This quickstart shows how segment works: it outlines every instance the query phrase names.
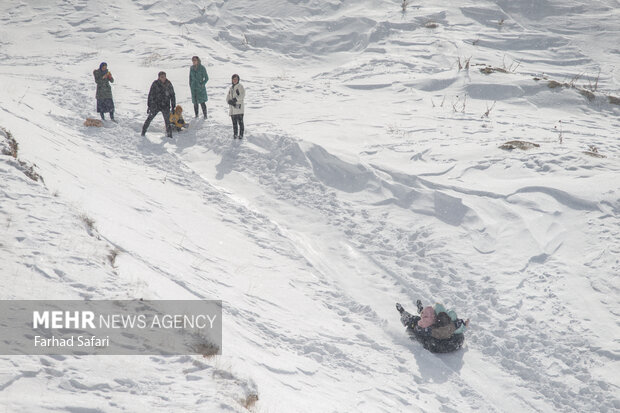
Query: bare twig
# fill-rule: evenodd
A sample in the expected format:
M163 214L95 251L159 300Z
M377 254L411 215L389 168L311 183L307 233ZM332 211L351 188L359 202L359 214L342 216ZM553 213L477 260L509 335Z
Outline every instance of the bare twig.
M563 135L562 122L560 119L559 124L559 134L558 139L560 144L564 143L563 142ZM558 127L556 126L554 126L554 129L558 130Z
M575 75L568 83L570 87L574 87L575 86L577 81L584 75L584 73L580 73L580 74Z
M465 70L469 70L471 57L467 58L462 61L460 57L458 57L457 61L459 69L460 70L464 68Z
M490 108L487 103L486 107L487 105L487 109L486 111L483 115L483 117L487 117L488 118L491 111L494 107L496 103L496 101L494 101Z
M596 92L598 88L598 85L601 71L599 67L599 70L595 80L594 84L592 84L591 80L588 80L589 86L588 84L588 89L593 92Z
M520 66L520 62L513 60L513 61L510 65L506 66L505 57L506 57L504 54L502 61L502 68L503 68L505 72L509 72L514 73L519 66Z

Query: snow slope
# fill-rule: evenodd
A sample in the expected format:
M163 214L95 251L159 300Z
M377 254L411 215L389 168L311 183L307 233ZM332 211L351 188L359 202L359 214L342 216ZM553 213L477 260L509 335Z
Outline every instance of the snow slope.
M220 299L224 301L224 355L216 357L1 357L0 404L6 411L129 412L143 411L374 412L416 411L551 412L619 411L619 302L620 206L618 121L620 12L618 1L547 1L410 2L404 13L397 1L276 0L236 1L30 2L5 0L0 18L0 124L19 141L19 160L35 165L45 182L32 182L13 157L0 156L0 281L3 299ZM209 120L193 120L191 128L168 142L158 117L144 139L140 137L148 88L159 70L165 70L175 86L178 102L192 112L186 75L193 54L200 55L209 73ZM398 301L411 311L417 298L426 303L442 302L472 322L463 351L433 356L406 336L393 304ZM105 60L116 80L113 86L118 121L99 129L83 127L84 118L95 115L92 70ZM239 73L247 91L246 140L234 142L224 101L231 73ZM525 140L541 145L528 151L498 149L509 140ZM584 153L593 145L604 158ZM471 57L469 70L457 66ZM484 74L482 68L505 69Z

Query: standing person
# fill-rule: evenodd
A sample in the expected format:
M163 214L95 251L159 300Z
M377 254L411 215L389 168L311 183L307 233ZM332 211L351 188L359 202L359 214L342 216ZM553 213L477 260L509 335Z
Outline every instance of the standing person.
M147 130L151 122L159 112L162 112L166 127L167 136L172 139L172 130L169 118L176 105L176 98L172 83L166 78L166 72L160 71L158 75L158 79L153 82L149 91L147 112L148 116L143 126L141 135L145 136Z
M207 113L206 102L208 98L206 90L206 84L209 79L206 69L201 63L199 56L192 56L192 66L190 67L189 82L192 100L194 107L195 117L198 117L198 105L200 103L205 120L207 117Z
M101 62L99 68L94 70L93 73L97 87L96 91L97 111L100 115L102 120L105 120L105 113L109 111L111 120L115 121L114 116L114 105L110 83L115 82L111 74L108 70L106 62Z
M240 79L238 74L232 74L232 85L229 90L227 96L227 102L229 105L229 114L231 117L233 125L234 138L242 139L244 132L244 123L243 119L244 115L244 103L245 91L243 86L239 83Z

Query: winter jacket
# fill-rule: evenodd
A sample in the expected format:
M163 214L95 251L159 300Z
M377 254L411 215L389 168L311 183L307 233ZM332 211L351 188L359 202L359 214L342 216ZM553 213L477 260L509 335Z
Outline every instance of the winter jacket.
M458 318L456 312L453 310L447 310L441 303L436 303L434 307L436 313L445 312L449 315L452 321L454 322L456 330L455 329L454 334L461 334L465 332L466 326L464 320Z
M202 64L198 64L197 69L193 65L190 67L189 82L192 100L192 104L197 104L207 102L208 98L205 85L209 79L206 69Z
M244 103L245 91L243 87L240 83L235 84L237 85L232 85L229 90L226 99L227 103L234 100L235 104L233 105L229 103L229 115L235 115L244 113Z
M111 76L105 77L103 76L109 73L107 70L104 73L101 69L97 69L93 71L94 78L97 85L96 94L96 99L100 100L103 99L112 99L112 92L110 82L114 82L114 80Z
M452 336L456 329L456 326L447 313L442 311L437 316L436 321L432 328L431 336L438 339L448 339Z
M433 307L429 306L428 306L423 309L423 310L421 314L421 319L418 323L418 325L422 328L427 328L431 326L435 323L435 318L436 316Z
M167 79L163 84L160 80L155 80L152 84L149 92L147 105L150 111L172 111L176 105L176 99L174 90L171 82Z
M181 114L173 113L171 113L169 117L169 122L179 130L182 128L187 126Z

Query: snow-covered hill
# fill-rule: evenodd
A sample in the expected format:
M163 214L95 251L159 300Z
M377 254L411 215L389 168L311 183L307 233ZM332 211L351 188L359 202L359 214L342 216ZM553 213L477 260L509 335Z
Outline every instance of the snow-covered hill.
M0 358L0 405L5 411L128 412L154 411L359 412L514 411L565 412L620 411L619 387L620 191L620 104L620 5L616 0L427 2L371 0L139 1L3 1L0 22L0 125L18 141L17 157L0 155L0 283L3 299L221 299L224 303L223 355L214 357L107 357L7 356ZM199 55L208 69L209 120L194 119L189 130L168 141L157 117L145 138L140 137L149 85L165 69L187 114L192 112L187 77L192 55ZM412 310L418 297L425 303L442 302L472 322L462 351L433 356L406 336L393 304L397 301ZM99 129L83 127L84 118L96 116L92 72L104 60L116 79L113 88L118 120ZM225 97L232 73L238 73L247 91L246 140L233 142ZM498 148L512 139L540 144L528 150ZM44 180L34 181L24 174L31 166ZM1 133L0 148L10 152L7 135Z

